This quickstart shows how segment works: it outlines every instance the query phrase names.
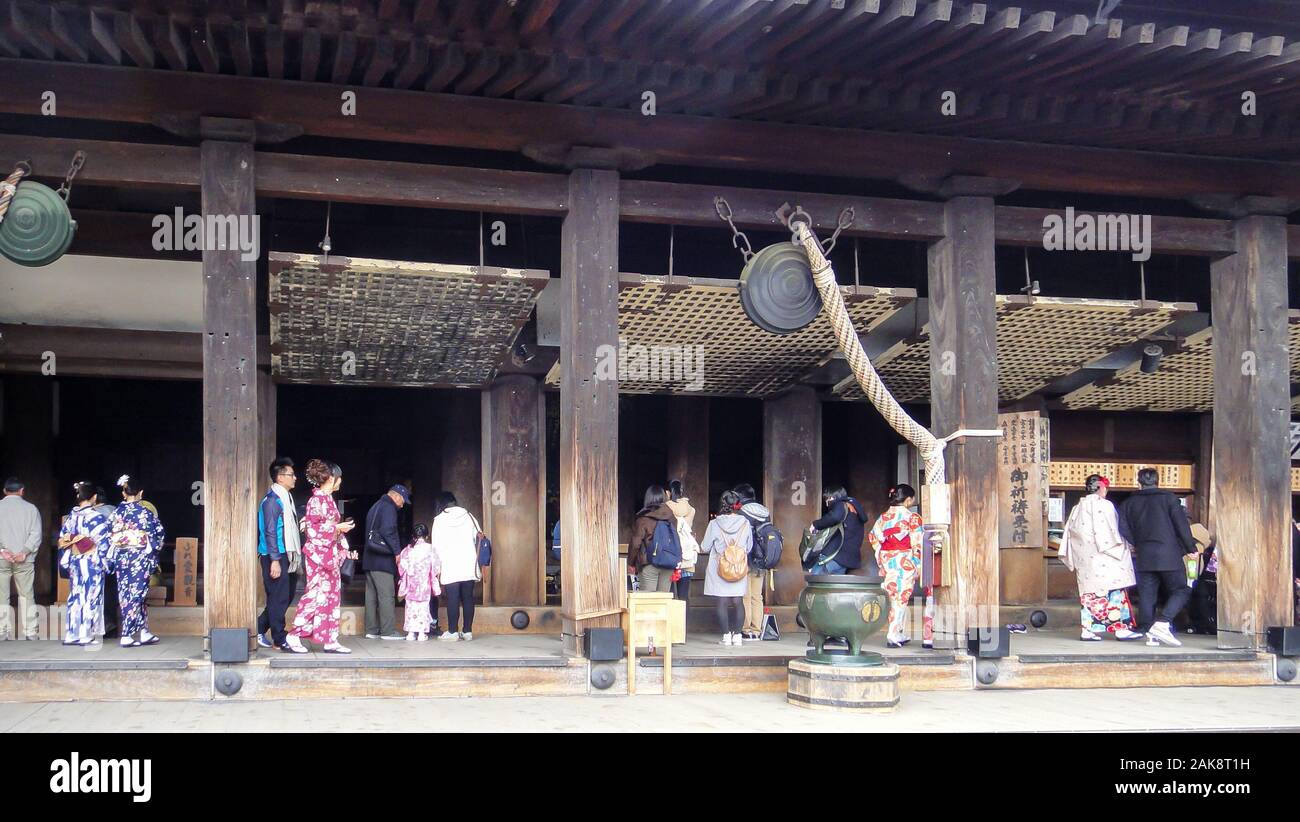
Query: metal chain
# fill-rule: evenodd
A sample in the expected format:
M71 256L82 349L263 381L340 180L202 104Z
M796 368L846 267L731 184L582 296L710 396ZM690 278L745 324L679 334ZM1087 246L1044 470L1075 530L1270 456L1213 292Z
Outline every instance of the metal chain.
M813 221L810 215L799 205L792 207L787 201L776 212L777 219L786 226L792 233L792 239L795 244L800 244L796 224L802 223L812 233ZM838 216L836 227L831 236L825 241L818 241L824 255L829 255L842 231L850 227L854 223L855 215L854 207L850 206L843 209Z
M837 224L835 230L826 242L822 243L823 253L829 255L835 245L838 238L842 231L848 228L853 224L855 216L855 211L851 205L842 210L837 220Z
M70 194L71 185L73 180L84 165L86 156L84 151L77 151L74 156L64 181L57 192L66 202Z
M743 259L747 263L755 255L748 237L735 226L733 219L733 212L728 202L722 196L714 197L715 210L720 218L727 223L733 233L733 246L741 251Z

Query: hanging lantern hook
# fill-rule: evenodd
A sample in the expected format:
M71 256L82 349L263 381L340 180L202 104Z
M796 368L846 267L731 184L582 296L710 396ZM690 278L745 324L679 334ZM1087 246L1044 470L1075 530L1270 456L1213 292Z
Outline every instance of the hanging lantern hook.
M67 202L70 194L72 181L83 167L86 159L86 155L84 151L77 150L74 155L64 181L56 193Z
M742 254L744 262L748 263L755 255L748 237L735 226L733 218L734 214L728 202L722 196L718 196L714 198L714 206L719 218L726 222L733 232L733 247L738 249Z

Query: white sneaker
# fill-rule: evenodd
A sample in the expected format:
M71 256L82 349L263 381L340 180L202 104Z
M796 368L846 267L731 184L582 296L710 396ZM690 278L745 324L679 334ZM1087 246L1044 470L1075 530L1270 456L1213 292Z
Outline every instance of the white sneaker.
M1160 644L1178 648L1182 645L1181 641L1174 637L1170 629L1169 623L1161 621L1153 624L1147 633L1150 638L1154 638Z
M406 636L406 641L416 641L416 634L413 632L408 632Z
M365 636L366 639L381 639L380 635L378 634L367 633Z
M472 632L462 632L458 635L461 641L473 641L473 636Z
M438 641L449 642L459 641L460 637L458 633L452 632L445 632L438 637Z
M1120 641L1131 641L1143 638L1144 634L1140 632L1133 631L1126 628L1122 628L1114 632L1114 637Z
M258 634L257 641L258 646L265 649L270 649L274 647L272 643L268 640L264 634Z
M732 646L732 633L724 633L721 638L720 644L726 646Z
M418 642L424 642L428 641L429 637L424 633L418 633L416 640Z
M745 640L743 633L737 632L732 634L732 645L739 646L743 644Z
M1083 641L1101 641L1101 637L1088 630L1083 630L1079 638Z

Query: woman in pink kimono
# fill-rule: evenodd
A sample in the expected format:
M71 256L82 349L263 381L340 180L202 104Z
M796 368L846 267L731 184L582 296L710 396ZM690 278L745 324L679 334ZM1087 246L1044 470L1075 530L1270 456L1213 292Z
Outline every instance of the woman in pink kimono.
M341 582L340 567L347 556L357 560L357 552L349 552L344 535L355 526L351 520L341 521L333 496L341 485L342 469L336 464L314 459L307 464L306 476L314 488L306 509L304 521L306 539L301 549L306 573L306 588L298 604L292 630L288 632L286 643L295 654L307 652L301 641L303 637L322 644L326 653L348 654L352 651L339 643Z
M883 589L890 602L890 608L886 638L887 647L900 648L910 642L907 626L911 599L922 569L923 525L921 517L910 510L915 501L915 491L910 485L900 484L889 489L887 510L878 517L868 535L883 579ZM933 601L927 597L922 626L924 647L933 647Z
M398 558L398 566L401 577L398 590L399 597L405 597L405 615L404 624L408 641L426 641L436 619L432 615L430 605L441 592L438 578L441 568L439 559L428 539L428 528L421 523L413 527L413 542L402 551Z
M1106 498L1110 481L1093 473L1084 481L1087 494L1072 510L1065 525L1058 556L1065 565L1076 573L1081 606L1081 641L1101 641L1100 634L1111 633L1119 640L1136 640L1144 636L1135 630L1131 607L1126 589L1136 584L1132 555L1129 547L1119 534L1117 513L1114 505Z

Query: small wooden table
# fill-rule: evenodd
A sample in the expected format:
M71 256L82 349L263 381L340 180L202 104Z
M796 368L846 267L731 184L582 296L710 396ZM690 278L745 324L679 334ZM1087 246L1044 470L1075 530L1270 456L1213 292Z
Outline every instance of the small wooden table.
M663 680L664 694L671 694L672 643L685 641L685 602L674 598L670 592L630 592L622 619L624 632L627 639L627 694L635 695L636 648L640 646L661 645L665 650Z

